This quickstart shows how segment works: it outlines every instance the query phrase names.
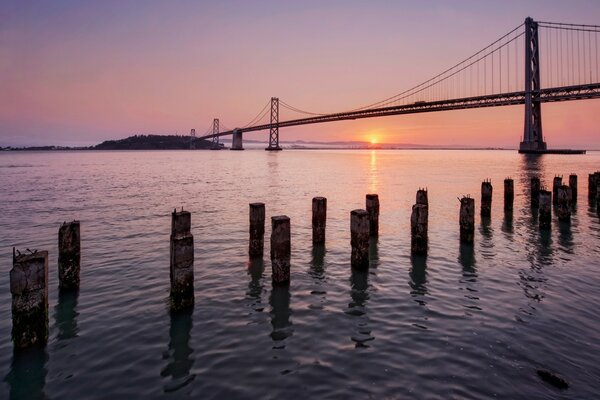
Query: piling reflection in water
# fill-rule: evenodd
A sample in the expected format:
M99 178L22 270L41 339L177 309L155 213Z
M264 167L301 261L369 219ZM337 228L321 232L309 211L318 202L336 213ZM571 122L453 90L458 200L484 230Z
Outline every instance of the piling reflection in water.
M574 250L574 245L572 227L571 221L558 221L558 243L563 251L569 254L572 254Z
M270 335L273 341L280 342L293 335L292 323L290 319L292 312L290 308L290 301L291 297L290 293L289 284L283 285L273 285L270 297L271 313L270 311L271 319L272 331ZM282 343L273 347L279 349L285 348L285 344Z
M45 347L37 345L33 347L25 349L14 348L12 360L9 373L5 378L5 382L10 386L10 400L35 400L48 398L44 392L45 386L45 380L47 373L46 365L48 358Z
M474 310L481 310L478 304L479 300L477 285L476 286L478 274L475 267L476 263L474 248L472 244L461 243L459 249L459 256L458 260L462 267L462 276L459 281L461 289L465 291L464 296L466 301L463 305L467 310L465 315L470 315L470 312Z
M262 297L264 289L263 280L264 269L265 267L263 259L256 259L256 258L249 261L247 271L251 278L248 284L248 288L246 292L246 299L250 301L249 307L250 306L254 312L261 312L264 310L264 306L262 302Z
M312 250L312 256L308 273L316 287L311 291L311 295L315 296L315 302L309 305L309 309L323 309L323 305L326 300L326 291L324 288L327 282L325 273L324 262L324 257L326 250L324 244L314 244Z
M370 237L369 242L369 267L371 268L375 268L378 266L379 258L379 239L376 237Z
M174 392L182 388L195 379L195 375L189 373L195 361L193 357L194 349L190 347L191 332L193 325L193 307L177 312L170 312L170 324L169 335L170 339L168 349L162 357L168 359L168 363L161 372L161 376L172 379L163 386L164 393Z
M60 290L59 292L58 303L55 308L55 319L58 332L57 337L58 340L67 340L78 336L77 318L79 314L77 311L78 300L79 294L79 290L66 291Z
M410 293L417 303L424 305L426 304L424 297L427 293L427 289L426 285L427 281L427 256L423 255L411 255L411 264L412 266L409 272L410 279L409 284L411 289Z
M482 238L480 244L482 251L482 257L488 259L493 258L495 254L494 249L495 245L493 239L493 229L491 226L491 217L481 217L480 233Z
M357 332L352 335L351 339L355 344L355 348L364 348L369 347L367 343L375 339L371 334L371 330L368 323L366 304L369 299L369 270L362 270L352 269L350 280L351 288L351 302L349 303L349 307L346 313L352 316L359 317L355 324Z

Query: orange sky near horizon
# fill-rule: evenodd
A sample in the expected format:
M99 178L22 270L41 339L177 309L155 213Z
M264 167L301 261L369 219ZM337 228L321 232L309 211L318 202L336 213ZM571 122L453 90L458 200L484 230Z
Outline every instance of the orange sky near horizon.
M386 98L427 79L477 51L522 22L526 15L542 20L600 24L600 3L582 0L571 2L547 1L487 3L467 1L456 4L441 1L405 2L305 2L291 5L267 0L254 3L231 1L219 3L182 1L177 3L145 2L144 8L128 2L79 3L63 0L51 3L25 4L10 2L1 12L6 22L0 29L0 145L87 145L140 133L188 134L191 127L202 134L217 116L228 129L240 126L252 119L272 95L300 108L320 112L337 112ZM417 114L283 128L280 140L333 141L362 141L438 145L469 145L487 147L517 147L523 132L523 105L491 108ZM544 136L550 147L600 148L600 99L542 105ZM245 133L245 138L267 140L268 132ZM280 120L298 116L281 109Z

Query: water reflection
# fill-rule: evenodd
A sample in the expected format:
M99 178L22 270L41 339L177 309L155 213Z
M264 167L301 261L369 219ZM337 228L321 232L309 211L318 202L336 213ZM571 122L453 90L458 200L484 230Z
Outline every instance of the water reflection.
M494 248L493 233L493 229L491 226L491 217L481 217L480 233L482 238L481 243L482 252L482 256L487 259L491 258L495 255Z
M272 331L270 335L273 341L280 342L293 335L292 323L291 323L290 319L292 312L290 308L290 296L289 285L273 285L270 297L271 313L270 312L271 318ZM281 343L273 348L280 349L285 348L285 344Z
M169 359L168 363L161 372L161 377L171 377L171 380L163 386L164 392L173 392L178 390L185 386L195 378L195 374L190 374L190 370L194 363L193 353L194 349L190 347L190 340L193 323L193 308L189 309L170 313L170 328L169 333L170 339L168 349L163 356L164 359Z
M464 298L467 300L464 306L468 310L465 314L470 315L470 311L475 310L481 310L478 304L479 304L478 290L476 285L478 277L475 266L476 262L475 258L474 247L472 244L467 244L461 243L459 249L459 263L461 264L463 272L460 280L461 290L465 290Z
M409 284L411 288L410 292L411 296L415 297L415 301L422 305L426 304L424 297L427 293L427 289L426 285L427 279L427 270L426 272L427 264L426 262L427 258L425 255L413 255L411 258L411 263L412 267L409 272L410 281Z
M376 237L370 237L369 242L369 267L373 268L377 268L379 259L378 250L379 239Z
M326 278L324 266L324 256L326 251L324 244L313 244L312 257L310 265L309 274L317 287L311 291L311 295L317 296L314 304L309 305L309 308L314 309L322 309L326 299L326 290L324 289L326 282Z
M36 346L28 349L13 349L13 356L9 372L5 379L10 388L10 400L27 400L46 399L48 398L44 392L45 380L47 373L46 365L48 358L45 347L41 346Z
M255 312L262 312L264 308L262 301L262 295L264 290L263 281L263 275L265 266L263 259L251 259L248 264L248 274L250 275L251 279L248 284L248 288L246 292L246 299L250 301L249 305Z
M503 222L501 230L505 233L507 238L512 241L513 233L514 233L513 224L513 211L505 211Z
M569 254L573 254L574 250L574 244L572 230L572 226L570 221L558 221L558 243L563 251Z
M366 317L366 304L369 298L368 284L369 270L354 270L353 268L350 280L351 286L351 297L352 301L349 303L349 307L347 314L354 316L361 317L361 319L356 323L357 333L350 337L355 344L355 348L364 348L369 347L366 343L375 339L371 334L371 330L368 325L368 320Z
M59 340L65 340L77 337L78 333L77 318L79 314L77 311L79 292L78 290L70 291L65 291L61 290L59 293L58 303L55 308L55 316L56 326L58 330L57 339Z
M369 183L369 193L377 193L379 188L379 179L377 165L377 155L376 150L371 150L370 155Z

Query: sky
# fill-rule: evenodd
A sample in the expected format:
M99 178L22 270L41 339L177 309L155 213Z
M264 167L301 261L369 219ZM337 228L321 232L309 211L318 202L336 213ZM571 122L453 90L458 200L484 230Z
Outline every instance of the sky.
M337 112L381 100L426 80L491 43L530 16L536 20L600 25L600 2L596 0L548 1L390 1L321 0L291 1L262 0L252 1L83 1L79 0L27 1L3 0L0 6L0 146L45 145L88 145L138 134L188 134L191 128L202 134L217 117L226 128L246 125L273 96L302 109L319 112ZM363 140L390 143L516 147L523 136L523 105L375 118L280 129L280 140L335 141ZM585 100L542 105L544 136L550 147L600 148L600 100ZM247 139L268 140L268 131L244 134ZM282 109L280 119L287 119Z

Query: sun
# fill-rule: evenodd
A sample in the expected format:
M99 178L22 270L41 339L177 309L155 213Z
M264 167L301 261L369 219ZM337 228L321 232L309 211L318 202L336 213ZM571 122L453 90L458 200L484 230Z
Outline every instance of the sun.
M370 143L373 144L377 144L378 142L377 137L373 136L371 136L370 139Z

